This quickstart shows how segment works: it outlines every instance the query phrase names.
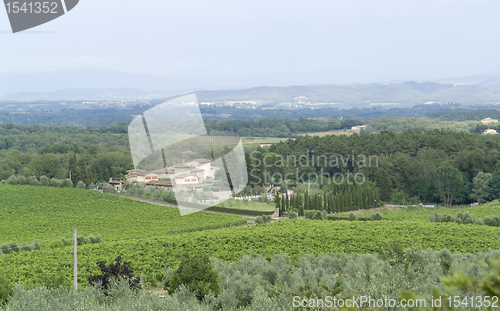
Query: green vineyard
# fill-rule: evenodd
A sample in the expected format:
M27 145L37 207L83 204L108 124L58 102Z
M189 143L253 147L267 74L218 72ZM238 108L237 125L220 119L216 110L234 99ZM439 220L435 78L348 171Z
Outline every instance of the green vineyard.
M68 232L74 228L78 228L78 235L86 236L91 235L101 235L104 241L152 237L175 233L219 228L234 225L246 224L247 221L237 216L202 212L181 217L177 209L144 203L88 190L46 187L0 185L0 244L12 241L18 243L30 243L34 240L43 241Z

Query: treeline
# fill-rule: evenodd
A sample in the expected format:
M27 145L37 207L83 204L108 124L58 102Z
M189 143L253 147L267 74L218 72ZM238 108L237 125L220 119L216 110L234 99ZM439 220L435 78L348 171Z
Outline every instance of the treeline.
M310 183L324 187L328 176L355 176L358 172L368 181L375 182L378 188L380 199L385 202L391 202L394 194L398 200L406 200L414 202L413 197L425 202L441 202L446 205L461 203L482 202L500 197L500 137L493 135L482 135L436 130L425 132L408 130L400 134L384 131L379 134L362 133L348 136L302 137L272 145L268 151L259 148L247 160L250 184L258 184L268 182L282 184L287 188L299 185L305 177ZM303 160L300 166L296 160L300 158Z
M242 137L293 137L296 133L317 132L321 132L342 129L349 129L354 126L363 124L364 121L359 119L339 119L333 118L307 119L302 117L298 119L276 119L246 120L205 120L207 131L225 131L235 133Z
M448 121L478 121L485 118L489 117L495 119L500 119L500 110L495 109L483 110L477 110L455 109L450 110L430 112L425 114L426 117Z
M5 111L0 111L0 123L12 123L22 125L60 125L79 126L94 127L107 126L122 122L128 123L133 119L135 115L138 115L152 107L149 105L136 105L125 108L93 109L63 109L59 111L23 111L22 113Z

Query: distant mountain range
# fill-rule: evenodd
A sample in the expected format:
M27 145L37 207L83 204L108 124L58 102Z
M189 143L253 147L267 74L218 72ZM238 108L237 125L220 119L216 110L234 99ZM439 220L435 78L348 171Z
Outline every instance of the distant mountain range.
M200 102L247 102L270 107L285 103L294 105L331 104L338 108L369 107L383 106L392 107L409 107L416 105L433 103L455 103L465 106L500 104L500 74L487 75L436 80L432 82L412 81L389 83L355 84L349 85L314 85L275 87L259 87L237 90L205 90L196 92ZM159 99L185 93L189 90L187 81L177 80L155 75L122 73L114 71L90 69L79 69L44 73L28 74L0 74L0 101L74 100L129 100L138 99L142 100Z
M445 84L430 82L420 82L412 81L399 83L346 85L321 85L278 87L261 87L242 90L229 91L225 90L217 91L203 91L197 92L198 97L208 102L233 101L261 101L277 103L290 103L294 104L303 103L334 103L343 108L379 106L409 106L432 103L459 103L463 105L478 105L500 103L500 87L495 87L495 81L491 80L489 84L491 88L482 86ZM496 82L500 85L500 76L498 76Z

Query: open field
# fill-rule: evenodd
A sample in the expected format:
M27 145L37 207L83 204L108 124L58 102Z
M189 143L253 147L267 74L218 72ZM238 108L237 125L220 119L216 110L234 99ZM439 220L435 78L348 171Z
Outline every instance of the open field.
M287 138L267 137L242 137L243 144L250 144L257 143L261 145L268 145L281 142L281 141L285 141L289 139L294 139L292 138Z
M343 129L339 130L335 130L323 132L314 132L300 133L296 135L299 136L316 136L323 137L329 135L345 135L349 136L355 133L359 133L360 131L358 130Z
M223 208L225 208L254 211L265 212L272 212L275 210L275 206L274 202L270 201L268 203L259 201L247 201L233 200L229 200L223 203L216 205Z

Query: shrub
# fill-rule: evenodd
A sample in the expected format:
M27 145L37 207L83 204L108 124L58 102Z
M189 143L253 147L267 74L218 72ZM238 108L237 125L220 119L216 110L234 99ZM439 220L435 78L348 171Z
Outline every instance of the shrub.
M79 181L76 186L76 188L83 189L87 188L86 187L84 182L83 181Z
M17 177L13 175L9 177L6 182L8 182L6 183L12 185L16 185L18 184Z
M6 304L12 295L13 293L13 285L7 278L0 274L0 307L1 307Z
M195 296L201 302L205 296L211 293L211 294L218 295L220 290L220 280L217 271L213 268L207 255L203 253L199 253L195 254L185 253L182 258L179 266L172 274L168 276L165 285L165 289L171 294L178 290L181 285L185 285Z
M21 250L24 251L32 251L34 250L34 246L30 244L28 245L29 244L24 244L21 246Z
M298 216L297 212L291 212L288 214L288 218L291 219L297 218Z
M121 256L118 256L115 260L116 264L111 264L107 267L105 261L96 262L103 275L92 275L88 277L88 281L90 285L99 287L107 297L108 292L113 281L118 281L121 279L127 282L130 289L134 290L138 290L142 288L141 281L139 277L133 277L133 270L131 267L131 262L121 262Z
M314 210L306 210L304 213L305 218L308 219L312 219L310 220L314 219L314 218L316 211Z
M441 217L436 211L433 215L429 216L429 221L432 222L437 222L435 223L441 222Z
M42 175L40 178L40 185L43 186L48 186L50 185L49 180L45 175Z
M39 180L34 176L30 176L27 181L28 184L34 186L39 186L40 184Z
M491 216L493 217L488 217L484 218L484 224L488 226L499 227L500 227L500 218L497 216Z
M441 219L441 222L453 222L455 221L453 217L452 216L447 214L448 215L443 215Z
M72 183L71 179L67 178L68 179L64 179L61 184L61 187L66 188L71 188L73 187L73 183Z
M40 250L41 248L41 246L39 242L37 241L39 240L35 240L33 244L34 250Z
M314 214L313 219L316 220L324 220L323 215L324 214L320 211L316 211Z
M79 236L77 239L77 244L79 245L83 245L88 243L89 241L89 239L83 236Z
M376 212L378 213L375 213L370 216L370 220L375 221L379 221L383 219L383 217L380 213Z
M6 181L5 180L1 180L0 183L1 184L6 184Z
M97 244L101 242L101 236L95 236L95 237L92 235L90 235L89 238L89 242L92 244Z
M268 223L271 222L271 216L269 215L263 215L262 218L264 223Z
M20 250L20 249L17 243L13 242L7 242L9 243L4 243L0 248L2 253L5 254L9 254L15 252L19 252Z
M27 182L26 177L24 176L18 176L17 179L17 184L21 185L25 185Z
M53 178L50 180L50 184L48 184L52 187L60 187L61 185L61 181L57 179Z
M357 215L355 215L355 214L351 212L349 215L348 220L351 221L357 221L358 219Z
M71 246L73 243L72 239L68 238L62 238L61 240L62 246Z
M261 224L263 223L263 219L262 216L257 216L255 219L255 224Z

